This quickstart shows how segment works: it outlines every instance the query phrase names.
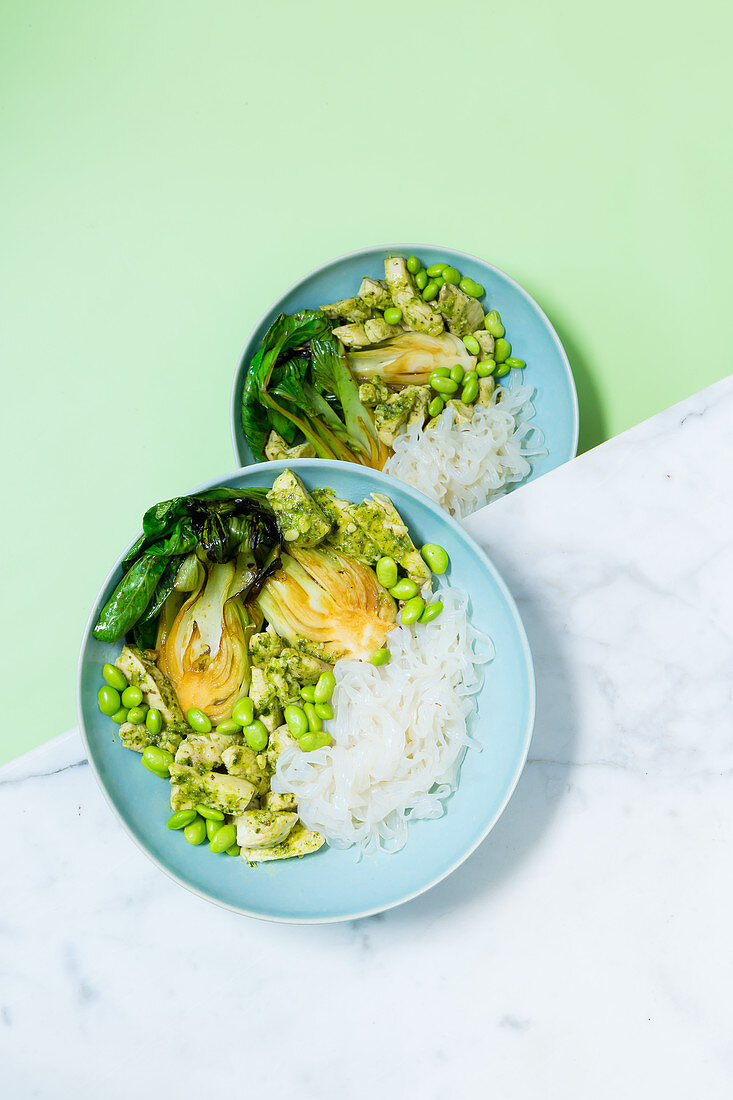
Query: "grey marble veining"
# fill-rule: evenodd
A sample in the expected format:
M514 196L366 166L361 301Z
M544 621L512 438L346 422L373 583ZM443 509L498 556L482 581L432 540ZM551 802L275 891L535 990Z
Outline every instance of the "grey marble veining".
M733 466L733 382L730 378L478 513L465 526L486 547L518 601L538 668L538 717L528 765L506 811L488 839L459 870L424 896L382 916L336 926L284 927L240 918L188 894L157 871L125 836L96 787L75 732L63 736L0 771L2 898L0 905L0 1060L3 1097L97 1098L214 1095L264 1090L300 1100L404 1095L436 1100L472 1095L514 1098L729 1097L733 1091L731 972L733 789L733 604L730 470Z

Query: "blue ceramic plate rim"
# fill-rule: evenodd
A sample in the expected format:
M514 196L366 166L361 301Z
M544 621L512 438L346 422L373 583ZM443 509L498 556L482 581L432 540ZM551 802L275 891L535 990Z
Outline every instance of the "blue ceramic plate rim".
M333 266L375 251L408 254L433 251L443 252L478 264L496 274L510 284L540 317L557 349L565 371L572 399L572 441L571 452L565 462L577 456L579 437L579 407L575 381L566 352L558 335L549 319L537 302L518 282L500 268L472 254L443 245L415 244L400 244L367 246L335 257L317 266L295 281L265 310L251 331L243 349L232 385L230 427L234 454L237 461L243 462L245 456L241 452L238 435L241 429L240 414L242 380L251 356L248 349L254 335L272 314L279 314L286 299L299 287Z
M121 562L139 536L132 540L119 557L101 585L85 627L78 658L76 692L80 734L90 767L104 798L130 838L152 863L184 889L222 908L256 919L277 923L303 925L325 924L365 918L409 902L441 882L463 864L488 836L508 804L525 766L534 727L536 708L536 685L533 659L525 629L514 600L501 575L481 546L454 520L436 504L413 487L400 482L400 489L430 511L437 521L453 529L454 533L488 569L512 619L520 646L527 676L527 716L516 767L500 804L478 836L451 865L416 889L387 903L348 913L307 918L265 914L226 901L183 880L162 861L132 830L109 793L96 761L94 751L85 726L82 702L82 676L86 649L99 612L102 596L107 590L120 567ZM316 463L319 474L352 465L334 460L302 459L271 461L239 468L222 477L214 478L192 491L197 492L227 484L239 476L251 474L255 468L260 472L280 472L285 469L312 468ZM394 480L378 471L364 468L364 473L388 491Z

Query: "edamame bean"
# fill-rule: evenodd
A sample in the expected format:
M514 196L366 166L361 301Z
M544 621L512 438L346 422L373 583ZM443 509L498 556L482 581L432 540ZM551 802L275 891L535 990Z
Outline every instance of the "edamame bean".
M123 705L129 708L138 707L141 703L143 698L143 694L139 687L133 686L131 685L122 692L121 699Z
M206 838L206 828L204 820L197 815L192 822L184 828L184 837L191 845L200 845Z
M402 610L401 617L401 622L405 625L409 625L415 623L421 616L425 607L424 600L418 594L407 601Z
M486 314L484 322L484 327L490 334L496 338L505 336L505 329L502 323L500 315L497 310L492 310Z
M441 377L431 373L430 379L430 383L433 389L442 394L452 394L457 391L458 385L450 378Z
M192 729L197 732L204 734L210 732L212 728L212 723L206 714L198 708L190 708L186 714L187 720Z
M307 733L299 739L299 746L303 752L307 752L312 751L315 747L315 745L317 734L313 733Z
M316 711L314 703L307 702L304 706L305 713L308 720L309 732L314 733L322 731L322 722Z
M523 369L526 365L525 361L520 358L510 356L504 361L511 369L515 369L519 370Z
M434 264L427 268L427 274L431 279L437 276L441 276L448 265L446 262L440 262Z
M468 351L473 355L479 355L481 350L480 345L473 335L470 334L463 337L463 342Z
M169 766L173 763L174 759L173 754L166 750L156 746L147 746L144 750L142 756L142 763L148 770L162 778L168 778L169 774Z
M386 665L391 659L391 652L385 648L381 648L374 652L371 658L371 663L376 666Z
M388 589L392 587L397 581L398 575L397 565L394 559L388 556L383 556L378 560L375 570L378 581L384 587Z
M425 302L429 302L435 299L438 295L438 287L434 280L430 280L421 294Z
M127 720L128 716L128 712L127 708L119 708L114 714L110 716L112 721L119 725L124 724Z
M224 813L218 809L201 804L198 804L195 808L197 813L203 818L207 820L217 821L221 822L224 821Z
M258 752L266 748L268 742L269 736L266 726L260 720L256 720L244 727L244 739L248 745L253 751Z
M428 405L428 413L431 418L440 415L445 407L445 403L440 395L436 395Z
M445 573L449 564L449 557L445 549L438 544L429 543L423 545L421 549L421 554L424 560L432 572L437 575L441 575Z
M300 690L301 697L304 701L312 703L315 701L315 685L306 685Z
M104 714L111 717L120 709L121 703L120 692L108 685L100 688L98 692L98 702L99 710Z
M445 280L442 276L438 276L433 280L439 291L444 284Z
M436 369L431 373L437 377L450 378L451 376L451 369L444 366Z
M416 583L409 578L406 577L399 580L390 590L390 594L396 599L403 601L408 600L416 595L418 591L418 587Z
M143 706L138 707L129 708L127 721L137 725L145 723L147 708Z
M464 375L464 369L460 364L456 364L450 371L450 376L452 380L459 384L463 381Z
M427 285L428 281L428 277L427 273L423 268L415 275L415 282L418 290L423 291Z
M240 848L238 844L233 844L230 848L226 849L226 854L229 856L236 856L240 854Z
M421 623L429 623L438 617L441 613L443 609L443 603L439 599L426 606L418 621Z
M224 827L223 822L207 819L206 822L206 834L209 841L213 839L219 831L220 829Z
M402 310L398 307L389 307L384 310L384 319L388 324L395 325L399 324L402 318Z
M115 665L107 663L103 666L102 675L107 684L121 693L128 685L126 677Z
M495 375L496 378L500 378L504 376L509 373L511 369L507 362L503 362L497 369Z
M442 275L445 281L453 285L458 285L461 278L460 272L455 268L449 265L444 268Z
M171 830L176 830L183 829L192 822L194 821L197 815L195 809L184 809L173 813L169 818L167 822L167 828Z
M461 280L459 284L460 288L468 295L475 298L481 298L485 292L484 287L479 284L469 277L465 276Z
M496 370L496 362L492 359L487 359L477 363L476 370L478 377L488 377Z
M316 715L323 720L331 720L334 716L334 712L329 702L319 702L314 704Z
M296 705L287 705L284 710L284 717L289 730L293 737L298 738L308 732L308 719L303 709Z
M494 358L497 364L501 364L505 362L507 358L511 356L511 344L506 340L501 338L496 340L494 351Z
M420 271L421 267L421 262L417 257L413 255L408 258L406 264L408 270L411 274L415 274Z
M219 723L216 727L217 734L228 735L235 734L239 732L241 728L237 722L231 719Z
M254 715L254 704L251 698L247 697L242 697L233 708L231 718L241 727L248 725L253 721Z
M324 732L311 735L314 739L314 743L313 745L314 749L318 749L329 746L331 743L331 738L329 734Z
M314 697L314 701L316 704L328 702L333 695L336 685L336 681L334 673L330 670L325 670L320 676L315 688Z
M476 400L478 393L478 377L475 371L466 376L462 390L461 397L462 402L466 404L471 404Z
M163 723L161 712L155 708L150 708L147 712L145 718L145 723L147 728L152 735L155 736L161 732Z

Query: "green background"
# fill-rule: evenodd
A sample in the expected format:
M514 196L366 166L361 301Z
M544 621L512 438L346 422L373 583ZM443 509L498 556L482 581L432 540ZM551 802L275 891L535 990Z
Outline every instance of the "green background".
M0 8L0 175L3 491L2 662L5 671L0 761L11 757L75 724L75 665L81 633L95 594L120 548L136 533L143 508L234 467L228 422L229 386L247 334L274 298L307 270L344 251L395 240L433 241L478 254L510 272L539 300L565 343L579 389L583 450L727 374L731 233L729 5L624 1L602 8L584 1L488 3L320 3L24 2Z

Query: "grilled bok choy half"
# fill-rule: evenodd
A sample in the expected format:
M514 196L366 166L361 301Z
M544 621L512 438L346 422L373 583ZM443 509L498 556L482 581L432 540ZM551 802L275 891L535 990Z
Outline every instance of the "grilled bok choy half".
M315 549L293 548L282 554L282 568L265 582L255 602L280 636L291 644L326 660L334 661L341 657L366 660L383 645L388 632L395 624L397 610L394 600L379 583L373 570L336 550L322 546Z
M125 574L103 609L94 630L94 636L110 643L126 637L141 648L156 649L158 666L172 684L184 713L191 706L200 709L214 722L227 718L238 699L247 694L250 684L248 641L259 621L245 603L280 566L281 531L264 490L215 489L157 504L144 515L143 534L122 562Z
M321 311L303 310L291 315L281 314L270 327L247 371L242 400L242 425L255 459L262 461L267 457L265 448L271 433L275 431L288 447L305 442L310 456L355 462L381 470L389 451L379 438L372 412L360 401L357 383L346 360L342 343L332 334L329 319Z

